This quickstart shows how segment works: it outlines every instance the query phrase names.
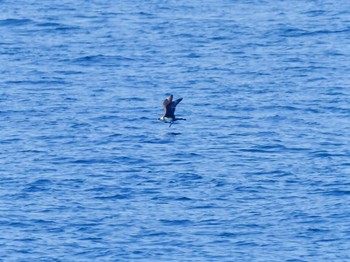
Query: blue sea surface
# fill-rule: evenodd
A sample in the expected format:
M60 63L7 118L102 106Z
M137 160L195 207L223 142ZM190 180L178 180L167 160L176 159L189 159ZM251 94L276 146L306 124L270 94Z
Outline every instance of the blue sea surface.
M176 1L172 0L126 1L94 0L60 1L0 0L0 261L283 261L290 262L313 261L350 261L350 1L315 0L305 1L240 0ZM176 115L188 119L169 126L157 120L163 113L162 102L169 94L184 98L177 108Z

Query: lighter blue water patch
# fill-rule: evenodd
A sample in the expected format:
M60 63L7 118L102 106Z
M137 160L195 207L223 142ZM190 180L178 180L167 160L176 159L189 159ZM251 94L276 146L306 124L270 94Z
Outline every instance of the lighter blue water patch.
M0 54L2 62L0 66L0 123L2 134L0 138L0 261L308 261L350 261L349 244L349 146L349 35L349 3L345 1L274 2L270 1L150 1L143 3L139 1L64 1L37 2L0 0ZM184 98L176 111L177 116L188 119L170 126L157 120L163 113L162 102L168 94Z

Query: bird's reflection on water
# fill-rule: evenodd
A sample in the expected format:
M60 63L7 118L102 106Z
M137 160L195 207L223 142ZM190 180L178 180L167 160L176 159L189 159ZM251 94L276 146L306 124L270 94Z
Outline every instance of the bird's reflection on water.
M168 132L167 135L175 136L180 135L183 133L177 132Z

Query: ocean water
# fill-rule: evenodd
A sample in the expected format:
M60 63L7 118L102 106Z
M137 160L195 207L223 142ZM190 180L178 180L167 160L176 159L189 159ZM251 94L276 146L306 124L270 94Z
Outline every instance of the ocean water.
M0 7L0 245L0 261L334 261L350 261L350 103L350 2L343 0L278 1L254 0L162 1L59 0L48 1L0 0ZM162 102L168 94L184 98L177 108L176 115L188 119L170 126L157 120L162 114Z

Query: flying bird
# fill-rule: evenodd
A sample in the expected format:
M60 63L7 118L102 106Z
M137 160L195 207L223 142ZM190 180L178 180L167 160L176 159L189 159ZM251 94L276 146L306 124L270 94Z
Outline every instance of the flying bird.
M175 113L176 106L184 99L182 98L180 98L174 101L173 100L173 95L170 95L168 98L163 101L163 105L164 113L162 117L161 117L157 119L168 123L170 123L169 128L175 121L180 120L187 120L184 118L176 118L174 113Z

